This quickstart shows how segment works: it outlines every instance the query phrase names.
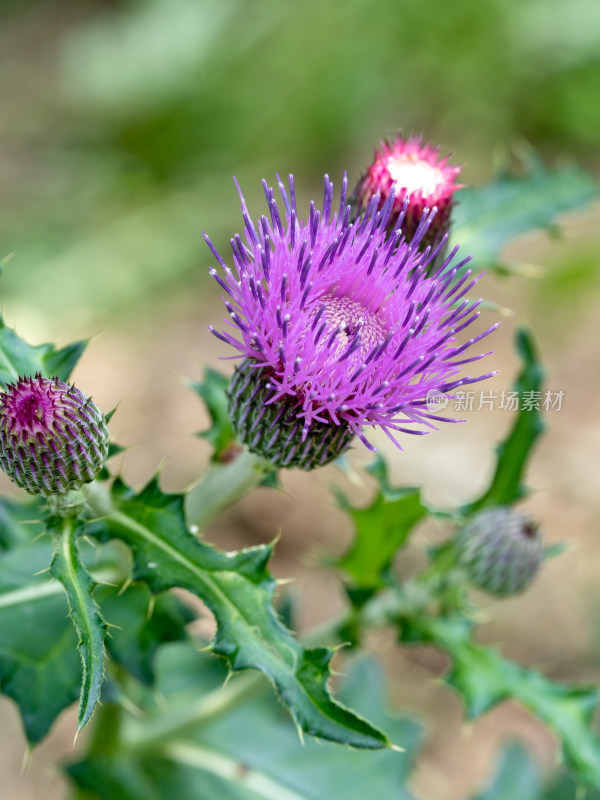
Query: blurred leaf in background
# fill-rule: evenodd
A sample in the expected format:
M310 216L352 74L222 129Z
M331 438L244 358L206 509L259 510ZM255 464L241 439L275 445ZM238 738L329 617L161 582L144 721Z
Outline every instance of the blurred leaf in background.
M405 785L420 741L420 727L413 721L396 717L386 711L384 675L376 662L368 659L355 660L340 687L345 701L353 704L362 712L376 718L407 751L363 752L311 740L301 743L293 726L261 681L258 685L250 676L234 677L225 689L221 688L227 673L223 665L188 643L160 647L157 666L162 703L144 710L142 719L124 718L124 740L111 749L110 737L97 737L86 760L68 765L67 772L81 791L76 797L95 798L121 797L133 800L176 796L182 800L213 797L225 800L327 800L337 797L360 800L370 793L383 800L414 800Z
M110 3L88 0L76 10L64 0L47 0L43 3L5 3L0 10L0 105L0 256L15 251L17 256L3 280L4 296L48 316L50 309L77 324L133 310L154 299L180 296L183 281L201 290L208 257L199 231L209 227L219 249L239 226L231 175L237 174L252 206L260 197L259 177L295 171L299 196L315 195L325 170L338 182L344 168L356 180L379 138L400 128L422 133L466 165L463 178L472 185L490 172L489 151L506 149L518 137L524 137L547 158L567 152L579 160L591 159L600 129L595 89L600 68L600 25L591 0L495 0L417 3L382 0L375 5L364 0L273 4L264 0L122 0Z

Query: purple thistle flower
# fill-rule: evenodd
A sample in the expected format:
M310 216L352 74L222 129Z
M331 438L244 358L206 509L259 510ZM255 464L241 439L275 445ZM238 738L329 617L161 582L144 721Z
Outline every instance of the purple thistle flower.
M105 418L91 399L78 389L55 378L47 379L39 374L34 377L21 377L0 396L0 466L13 482L30 493L44 495L63 494L93 480L104 464L108 453L109 436Z
M423 433L441 418L428 411L426 397L432 391L447 393L495 374L459 377L461 366L490 353L464 358L465 351L495 329L497 325L461 344L457 336L479 316L478 302L463 299L477 281L468 270L456 281L457 273L471 258L452 264L457 248L428 276L428 267L446 243L446 236L435 249L417 250L433 216L425 213L409 246L398 227L388 235L386 230L395 199L393 190L379 211L379 196L375 194L364 216L350 223L350 206L346 204L347 180L344 176L339 211L333 211L333 185L326 175L323 208L318 211L312 202L306 223L297 216L293 177L289 177L289 194L278 176L285 214L280 216L272 189L263 181L269 212L254 226L240 190L245 235L232 237L233 270L224 262L205 233L205 239L223 271L209 270L225 292L224 302L230 317L227 331L210 330L246 358L234 377L230 397L233 425L248 447L280 465L296 465L310 468L339 455L355 434L371 449L364 430L377 425L398 445L396 433ZM306 439L320 440L327 431L339 441L337 452L326 452L315 464ZM271 440L284 408L285 425L294 427L289 444ZM304 442L307 453L297 461ZM289 446L295 447L295 454L289 459Z

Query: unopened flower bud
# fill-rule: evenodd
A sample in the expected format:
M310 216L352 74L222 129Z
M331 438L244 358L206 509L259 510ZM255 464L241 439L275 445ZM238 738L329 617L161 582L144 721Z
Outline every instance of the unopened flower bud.
M38 374L34 377L21 377L0 396L0 466L13 482L30 493L47 496L65 493L93 480L103 466L108 454L109 435L105 418L91 399L78 389L55 378L47 379Z
M277 467L296 467L307 470L327 464L345 451L354 437L353 432L346 423L335 425L330 423L316 422L306 429L298 415L298 403L295 397L286 396L274 402L268 402L273 396L273 386L269 383L269 370L258 366L250 359L246 359L237 367L228 387L229 412L236 436L254 453L259 455Z
M471 582L477 587L493 595L506 596L521 592L530 585L544 559L544 546L537 524L530 518L506 506L480 510L460 532L457 539L457 547L461 562L464 566Z
M395 197L387 225L389 232L400 226L406 240L409 244L419 229L425 209L437 209L429 227L419 243L421 249L430 246L435 247L449 230L454 191L462 187L455 182L461 168L447 164L447 158L440 159L440 150L428 144L423 145L420 137L412 137L407 140L398 135L392 142L382 142L380 150L375 150L375 157L356 187L353 196L356 212L360 214L364 212L375 195L379 195L378 208L382 208L394 186ZM402 218L402 211L406 202L406 210Z

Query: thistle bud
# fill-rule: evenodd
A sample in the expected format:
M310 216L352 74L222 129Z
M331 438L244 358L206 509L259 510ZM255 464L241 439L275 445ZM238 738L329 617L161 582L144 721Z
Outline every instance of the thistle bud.
M387 222L388 232L400 227L408 244L418 231L422 232L421 223L425 209L437 208L428 229L420 240L419 247L423 249L428 246L435 247L449 230L453 203L453 193L462 186L455 183L461 168L447 164L447 158L440 159L440 150L428 144L423 145L420 137L412 137L407 140L398 135L392 142L382 142L380 150L375 150L374 159L356 186L353 196L353 201L358 214L364 213L375 194L379 196L377 207L381 209L395 186L395 196L391 212Z
M497 596L507 596L521 592L530 585L544 559L544 546L537 524L530 518L506 506L482 510L477 513L465 528L461 530L457 539L457 550L471 582L480 589Z
M0 466L13 482L30 493L47 496L65 493L93 480L103 466L108 454L109 435L105 418L91 399L78 389L55 378L47 379L38 374L34 377L19 377L0 397Z
M269 382L269 370L258 366L250 359L246 359L237 367L228 387L229 414L236 434L250 451L261 456L276 467L296 467L307 470L327 464L345 451L354 437L352 430L345 424L338 425L316 422L306 429L298 415L298 400L290 396L271 402L274 386Z

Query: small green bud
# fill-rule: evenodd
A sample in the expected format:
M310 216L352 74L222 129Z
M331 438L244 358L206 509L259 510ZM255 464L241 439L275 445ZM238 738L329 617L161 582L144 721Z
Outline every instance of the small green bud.
M21 377L0 396L0 466L13 482L30 493L48 496L66 493L94 480L106 460L108 453L109 435L105 418L91 399L78 389L55 378L47 379L38 374L34 377Z
M481 510L459 533L457 539L457 549L460 559L473 585L493 595L506 596L521 592L530 585L544 559L544 546L537 524L530 518L506 506Z

